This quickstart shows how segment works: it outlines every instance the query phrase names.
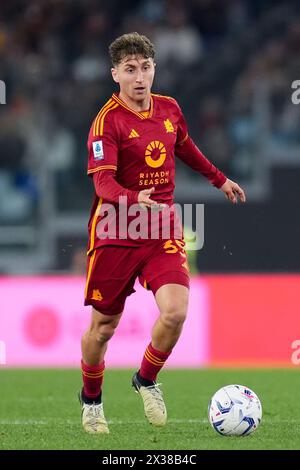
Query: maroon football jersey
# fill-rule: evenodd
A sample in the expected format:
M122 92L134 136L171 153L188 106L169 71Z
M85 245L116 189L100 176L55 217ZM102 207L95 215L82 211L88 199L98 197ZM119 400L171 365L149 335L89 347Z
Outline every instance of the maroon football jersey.
M137 112L131 109L114 93L97 115L91 127L88 140L88 175L99 171L112 170L116 171L116 181L123 187L133 191L139 191L153 187L156 189L150 197L154 200L172 207L175 176L175 153L184 147L184 143L188 138L187 126L180 107L173 98L152 94L151 99L150 109L147 113ZM133 239L127 234L120 235L118 221L116 221L117 226L116 235L109 235L104 238L99 237L99 223L106 213L102 213L102 209L105 205L105 197L95 195L89 223L89 252L101 245L108 244L136 245L142 241ZM214 174L219 171L217 187L223 184L226 177L203 157L209 165L209 174ZM118 219L120 207L115 203L115 215L109 216ZM129 217L128 222L133 219Z

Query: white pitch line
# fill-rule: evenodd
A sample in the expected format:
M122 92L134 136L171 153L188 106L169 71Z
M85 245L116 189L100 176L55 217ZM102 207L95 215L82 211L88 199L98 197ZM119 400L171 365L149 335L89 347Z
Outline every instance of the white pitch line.
M182 424L187 423L191 424L194 423L198 423L202 424L204 423L208 423L208 419L182 419L170 418L169 420L168 418L168 423ZM116 420L114 419L108 420L108 423L113 424L141 424L147 422L146 418L142 420L128 421L130 420Z
M73 425L80 424L80 417L78 420L62 419L58 419L52 418L48 420L30 419L20 419L12 420L4 419L0 420L0 425L49 425L54 423L59 424ZM147 422L146 418L142 420L122 420L112 419L108 420L108 423L114 425L131 425L142 424ZM182 419L172 419L172 418L168 420L168 423L183 424L193 424L191 423L207 424L209 420L205 419L190 419L186 420Z
M32 419L26 420L19 419L15 420L7 420L3 419L5 420L0 420L0 425L45 425L49 424L49 421Z
M13 420L5 419L0 420L0 425L42 425L40 426L49 425L80 425L81 423L80 416L78 419L74 419L50 418L46 420L36 419L17 419ZM209 424L208 419L181 419L171 418L167 420L169 424ZM146 418L139 420L130 420L108 419L108 424L115 425L136 425L148 423L147 422ZM286 423L290 425L300 425L300 420L292 420L284 419L276 420L265 418L263 418L263 425L278 425Z

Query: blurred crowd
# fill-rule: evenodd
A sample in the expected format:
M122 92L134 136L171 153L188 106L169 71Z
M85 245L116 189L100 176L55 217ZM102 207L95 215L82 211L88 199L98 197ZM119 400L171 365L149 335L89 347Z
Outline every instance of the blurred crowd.
M0 106L0 221L31 219L36 216L41 191L45 191L43 174L54 176L48 190L54 192L56 210L88 210L90 203L90 185L86 174L86 139L92 119L114 90L107 49L111 41L124 32L137 31L148 36L156 45L157 74L153 91L173 96L180 102L188 121L191 135L204 153L232 178L236 178L241 182L255 178L260 155L265 155L270 160L282 159L287 153L299 160L300 136L300 107L291 103L291 83L299 78L300 62L300 9L298 1L254 0L13 0L0 3L0 79L6 82L7 104ZM178 165L178 176L194 182L198 178L182 165Z

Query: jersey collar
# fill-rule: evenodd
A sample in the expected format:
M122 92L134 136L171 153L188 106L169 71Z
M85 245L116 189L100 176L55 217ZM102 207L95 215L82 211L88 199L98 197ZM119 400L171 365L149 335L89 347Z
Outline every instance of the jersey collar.
M141 119L144 120L152 117L153 113L153 98L151 94L150 98L150 106L149 115L146 117L140 112L135 111L128 106L127 105L125 102L120 99L118 95L114 93L112 96L113 99L119 104L127 110L132 113L136 115Z

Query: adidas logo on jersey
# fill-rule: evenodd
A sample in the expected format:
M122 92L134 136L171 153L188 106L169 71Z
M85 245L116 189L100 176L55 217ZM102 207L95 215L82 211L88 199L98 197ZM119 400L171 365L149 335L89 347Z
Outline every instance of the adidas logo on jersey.
M129 135L129 138L132 138L139 137L139 134L133 129L132 129Z

